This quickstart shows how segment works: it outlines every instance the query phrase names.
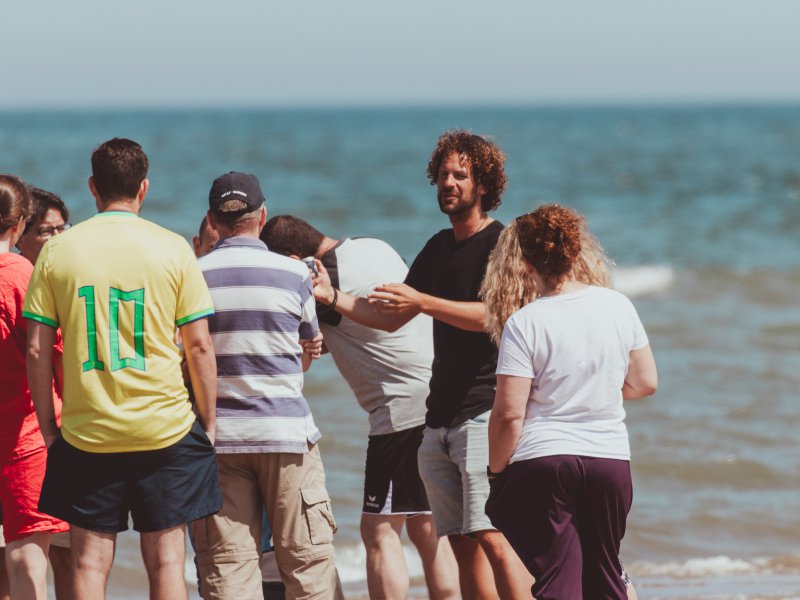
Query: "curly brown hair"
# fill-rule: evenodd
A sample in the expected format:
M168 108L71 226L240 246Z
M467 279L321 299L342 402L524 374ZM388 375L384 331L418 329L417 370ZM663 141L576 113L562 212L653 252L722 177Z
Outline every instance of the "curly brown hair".
M479 295L486 307L486 329L495 344L499 344L505 323L512 314L538 297L539 291L526 269L519 238L519 221L514 219L503 231L489 258L485 275ZM591 285L602 287L611 287L610 271L613 264L594 235L589 231L584 222L581 233L581 252L573 266L573 273L576 280Z
M520 246L523 257L533 266L548 285L555 286L572 270L582 250L582 232L585 228L584 218L573 210L553 204L539 207L534 211L517 218L517 224Z
M453 153L457 153L461 160L466 160L470 165L473 181L486 189L486 193L481 197L481 208L486 212L496 209L501 203L501 197L506 187L507 179L504 170L506 157L497 145L481 136L477 135L465 130L449 130L440 137L428 164L427 175L431 185L436 185L439 171L442 162Z

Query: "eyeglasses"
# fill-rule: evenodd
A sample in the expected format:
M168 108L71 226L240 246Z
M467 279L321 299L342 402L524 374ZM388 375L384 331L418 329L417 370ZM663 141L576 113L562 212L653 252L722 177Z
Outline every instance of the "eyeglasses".
M71 228L71 223L66 223L56 226L47 226L39 227L37 231L38 236L43 239L48 239L57 234L63 233L65 231Z

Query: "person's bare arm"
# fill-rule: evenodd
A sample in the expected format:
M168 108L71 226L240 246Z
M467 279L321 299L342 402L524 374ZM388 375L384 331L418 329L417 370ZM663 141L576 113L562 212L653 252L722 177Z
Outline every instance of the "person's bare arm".
M533 379L522 377L498 374L495 400L490 417L488 429L489 443L489 466L492 472L500 473L507 467L519 440L521 433Z
M45 444L49 448L56 439L58 434L53 395L53 347L56 340L56 329L34 320L28 320L27 327L27 348L26 367L29 387L34 407Z
M631 351L630 355L628 371L626 375L622 389L623 400L639 399L654 394L657 388L658 381L656 365L650 345Z
M195 404L199 419L208 437L213 444L215 440L216 424L217 378L216 361L212 342L209 332L207 319L201 318L182 325L180 331L185 350L186 361L195 398Z
M396 313L421 312L452 326L469 331L481 332L485 331L486 317L485 308L483 302L470 302L449 300L422 293L403 283L390 283L378 287L368 297L379 311L391 315Z
M63 397L64 384L63 367L63 354L59 352L55 352L55 355L53 363L53 377L56 391L62 399Z
M321 262L316 260L319 276L314 278L314 295L316 300L325 306L333 306L338 313L364 326L391 332L395 331L407 323L418 314L419 310L411 309L402 311L398 310L390 312L384 311L375 303L370 302L367 298L358 297L334 288L331 283L329 275Z

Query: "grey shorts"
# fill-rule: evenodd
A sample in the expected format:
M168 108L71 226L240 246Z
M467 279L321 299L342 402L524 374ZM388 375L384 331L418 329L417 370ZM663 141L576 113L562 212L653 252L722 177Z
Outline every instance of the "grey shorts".
M489 493L489 487L486 471L488 460L488 421L490 410L455 427L449 428L425 428L423 440L418 453L418 463L421 477L424 483L438 535L468 534L479 531L495 529L486 515L484 509Z

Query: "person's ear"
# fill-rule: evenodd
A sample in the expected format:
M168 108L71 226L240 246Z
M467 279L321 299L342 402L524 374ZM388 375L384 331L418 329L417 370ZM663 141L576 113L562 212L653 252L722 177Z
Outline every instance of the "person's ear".
M149 180L145 178L140 184L139 190L137 194L136 198L139 202L141 206L149 190Z
M22 215L19 220L15 225L10 228L11 234L11 245L16 246L19 240L22 236L25 228L26 222L26 218Z
M216 218L213 212L209 210L206 215L208 224L212 229L216 231L218 228L218 226Z
M94 183L94 179L91 175L88 180L88 185L90 192L95 199L95 200L99 202L100 200L96 187Z
M88 180L88 184L90 192L95 200L96 207L98 211L102 212L104 208L104 204L96 188L94 181L93 176L90 176Z

